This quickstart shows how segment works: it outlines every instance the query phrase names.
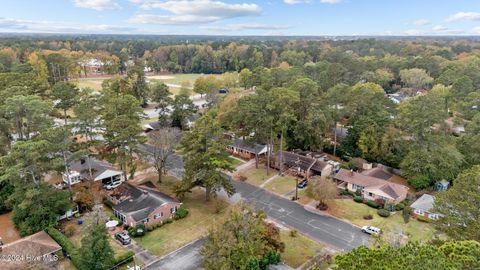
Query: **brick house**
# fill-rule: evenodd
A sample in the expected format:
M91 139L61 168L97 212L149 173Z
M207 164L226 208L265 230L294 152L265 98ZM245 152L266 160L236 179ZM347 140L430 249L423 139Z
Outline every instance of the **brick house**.
M364 200L383 201L383 202L395 205L406 199L408 192L408 187L400 184L393 183L388 180L392 175L384 171L380 166L360 173L344 169L340 169L338 173L334 177L338 184L339 188L346 188L351 192L355 192L360 189Z
M242 139L237 138L233 138L227 146L227 151L231 154L235 156L238 156L245 159L251 159L260 157L261 155L265 155L267 152L267 145L260 144L256 143L249 143L249 142Z
M139 224L143 224L147 227L174 217L177 210L182 204L178 200L167 195L159 191L150 183L144 184L139 186L135 186L128 183L124 183L111 195L112 201L115 205L112 207L115 216L124 222L123 223L129 226L135 226Z
M415 202L411 204L412 211L412 215L415 217L419 216L423 216L430 219L435 220L439 219L441 216L441 214L431 212L434 206L435 197L431 195L427 194L423 194L420 198L418 198Z

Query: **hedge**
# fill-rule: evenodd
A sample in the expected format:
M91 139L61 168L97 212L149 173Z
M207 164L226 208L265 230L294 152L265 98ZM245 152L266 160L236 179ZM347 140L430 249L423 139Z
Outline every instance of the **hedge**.
M354 201L359 203L363 202L363 200L362 196L354 196L353 199Z
M83 269L83 264L80 264L81 260L79 257L78 250L73 244L66 236L56 229L52 227L50 227L46 229L46 231L62 248L65 251L70 255L72 264L79 270Z
M123 264L132 261L134 256L135 256L135 252L134 252L130 250L129 251L119 256L117 257L119 258L115 258L115 264L113 265L117 266L121 264Z
M366 204L371 207L374 208L378 209L380 207L375 201L369 200Z
M388 217L390 216L390 212L388 210L384 209L378 209L377 212L378 215L382 217Z
M431 221L430 219L424 216L420 216L420 215L416 217L417 220L421 222L430 223Z

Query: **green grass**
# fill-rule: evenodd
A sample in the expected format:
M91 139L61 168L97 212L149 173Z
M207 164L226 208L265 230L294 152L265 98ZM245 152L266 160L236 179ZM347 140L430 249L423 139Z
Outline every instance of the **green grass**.
M77 83L77 86L81 89L87 88L91 88L95 90L102 90L102 85L103 81L107 78L91 78L87 79L79 79Z
M232 167L235 168L242 164L244 164L244 163L236 158L230 157L231 163L232 163Z
M291 237L289 231L282 230L280 233L282 241L285 243L285 250L282 254L282 261L285 261L286 264L294 268L298 267L307 261L311 259L318 253L322 250L323 246L319 243L312 240L300 234L295 237Z
M241 172L240 174L246 177L247 177L247 182L252 184L255 185L259 186L265 182L268 178L273 177L276 172L275 170L270 170L270 173L267 177L265 166L259 166L259 168L258 169L254 167L247 170Z
M288 176L281 176L283 177L278 177L272 180L268 183L266 184L264 188L268 190L282 195L287 193L295 189L295 187L296 183L295 178Z
M346 219L359 226L371 225L379 228L383 230L382 238L387 241L399 234L403 234L408 236L408 240L413 241L419 241L421 242L430 240L434 236L435 230L432 224L420 222L412 218L411 217L409 223L405 224L401 212L392 213L390 217L385 218L381 217L377 214L377 210L361 203L357 203L350 199L340 199L333 202L329 209L330 213L340 218ZM366 220L362 217L369 214L373 216L373 220Z
M158 81L162 81L166 83L175 84L179 84L179 85L183 82L189 82L192 87L196 79L200 77L206 75L189 73L187 74L173 74L157 75L147 76L147 80L148 79L152 81L156 80Z
M205 195L203 190L196 188L192 192L187 194L183 201L183 206L189 210L188 216L183 219L175 221L171 224L167 224L148 233L143 237L135 239L140 245L155 255L159 256L164 255L179 248L184 245L207 234L209 229L215 224L224 221L227 214L228 203L225 202L218 198L213 199L209 202L205 202ZM217 214L217 207L224 210ZM218 207L219 203L222 207Z

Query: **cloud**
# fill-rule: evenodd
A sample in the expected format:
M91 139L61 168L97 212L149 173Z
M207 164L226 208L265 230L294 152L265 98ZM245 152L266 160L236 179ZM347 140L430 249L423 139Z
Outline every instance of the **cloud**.
M465 31L458 29L451 29L442 25L437 25L432 28L433 34L439 34L448 35L457 34L461 34L465 33Z
M231 24L219 26L210 26L202 27L202 28L210 30L219 31L232 31L253 30L281 30L290 28L292 26L286 25L274 25L255 23L247 23L243 24Z
M87 34L92 33L131 33L137 31L137 29L131 27L100 24L82 24L65 22L55 21L41 21L21 20L6 18L0 18L0 32L13 32L36 33L83 33Z
M425 19L420 19L415 21L414 20L413 24L419 26L423 26L431 24L431 22L429 20Z
M75 4L75 6L83 8L92 9L99 11L106 10L117 10L121 8L119 4L110 0L74 0Z
M476 34L480 35L480 26L478 27L474 27L471 32L474 34Z
M453 22L469 20L480 20L480 13L478 12L457 12L446 19L447 22Z
M197 0L193 1L189 0L171 0L167 1L145 0L130 0L131 2L139 5L141 9L146 10L160 9L172 13L169 15L161 15L142 13L144 14L136 14L127 21L134 23L168 24L185 24L206 23L213 22L225 19L259 15L262 9L257 4L251 3L241 3L231 4L219 1L205 0Z

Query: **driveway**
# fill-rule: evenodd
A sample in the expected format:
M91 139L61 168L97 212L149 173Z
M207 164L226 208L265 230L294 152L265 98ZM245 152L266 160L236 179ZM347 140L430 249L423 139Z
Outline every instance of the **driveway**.
M359 246L368 244L369 240L369 236L361 232L360 228L340 220L333 217L321 215L309 212L301 205L257 187L240 181L232 181L237 193L239 193L243 199L254 204L257 208L265 211L268 216L284 226L293 228L315 240L322 242L335 249L342 251L348 251Z
M159 259L155 256L150 253L139 245L132 239L131 244L124 246L135 253L135 257L143 262L143 264L147 265Z
M158 269L165 270L191 270L202 269L202 258L199 253L206 239L200 239L190 243L183 247L163 257L147 266L145 269L149 269L154 270Z

